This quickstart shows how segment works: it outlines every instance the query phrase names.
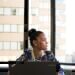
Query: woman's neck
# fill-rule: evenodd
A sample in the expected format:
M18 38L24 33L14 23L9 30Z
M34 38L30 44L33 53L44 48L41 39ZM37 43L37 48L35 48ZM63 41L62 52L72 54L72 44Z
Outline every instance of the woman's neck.
M36 59L37 58L42 57L43 53L43 51L36 48L33 48L33 52Z

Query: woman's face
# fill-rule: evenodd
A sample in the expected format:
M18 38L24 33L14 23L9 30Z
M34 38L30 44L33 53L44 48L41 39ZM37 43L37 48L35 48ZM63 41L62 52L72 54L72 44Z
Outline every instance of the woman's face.
M44 33L43 33L39 34L40 35L36 38L35 42L36 40L36 45L35 46L40 50L46 50L47 48L47 41L45 36Z

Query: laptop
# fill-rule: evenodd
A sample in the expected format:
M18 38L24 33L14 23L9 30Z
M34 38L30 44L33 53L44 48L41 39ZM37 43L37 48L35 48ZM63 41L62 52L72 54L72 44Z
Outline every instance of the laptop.
M20 63L15 65L14 67L11 67L12 64L9 64L9 69L10 75L56 75L56 63L54 62L25 62L24 64L20 64Z

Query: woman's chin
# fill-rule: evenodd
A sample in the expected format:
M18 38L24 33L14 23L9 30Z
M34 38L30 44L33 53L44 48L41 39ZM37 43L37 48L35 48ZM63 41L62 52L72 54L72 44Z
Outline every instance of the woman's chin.
M45 51L47 51L47 48L44 48L46 49L42 49Z

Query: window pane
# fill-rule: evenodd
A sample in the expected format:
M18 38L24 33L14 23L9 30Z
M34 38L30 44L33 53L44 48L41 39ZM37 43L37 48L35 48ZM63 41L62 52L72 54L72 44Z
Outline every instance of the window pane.
M41 22L48 22L49 20L49 16L40 16L39 18Z
M74 1L68 0L56 0L56 52L55 50L56 54L56 58L61 62L70 63L75 63L75 14L74 16L75 13L74 8L75 4Z
M39 25L38 24L34 24L29 26L29 30L33 28L38 29L39 27Z
M3 32L3 25L0 25L0 32Z
M50 2L50 0L40 0L40 2Z
M18 49L20 50L21 49L20 46L20 42L18 42Z
M16 11L16 15L21 16L25 15L24 14L24 8L17 8Z
M23 50L24 48L23 42L21 41L19 42L18 43L18 48L19 50Z
M11 8L4 8L4 15L11 15Z
M38 12L38 8L32 8L31 12L32 14L32 16L38 16L39 10Z
M0 42L0 50L3 49L3 42Z
M24 45L22 41L20 43L20 49L23 50L24 49Z
M10 32L10 25L4 25L4 32Z
M17 32L17 25L11 25L11 32Z
M12 15L16 15L16 8L11 8L11 13Z
M17 42L11 42L11 50L17 50Z
M5 50L9 50L10 48L10 42L4 42L4 48Z
M50 2L44 3L46 2L40 2L39 7L42 8L49 8L50 6Z
M3 15L3 8L0 8L0 15Z
M24 32L24 25L18 25L18 32Z
M65 7L64 0L59 1L61 0L56 0L56 46L55 51L56 49L55 53L56 51L56 58L61 62L65 62L66 59L65 54L65 50L66 52L65 47L65 13L64 15L65 11ZM67 59L67 61L68 61L68 60Z

